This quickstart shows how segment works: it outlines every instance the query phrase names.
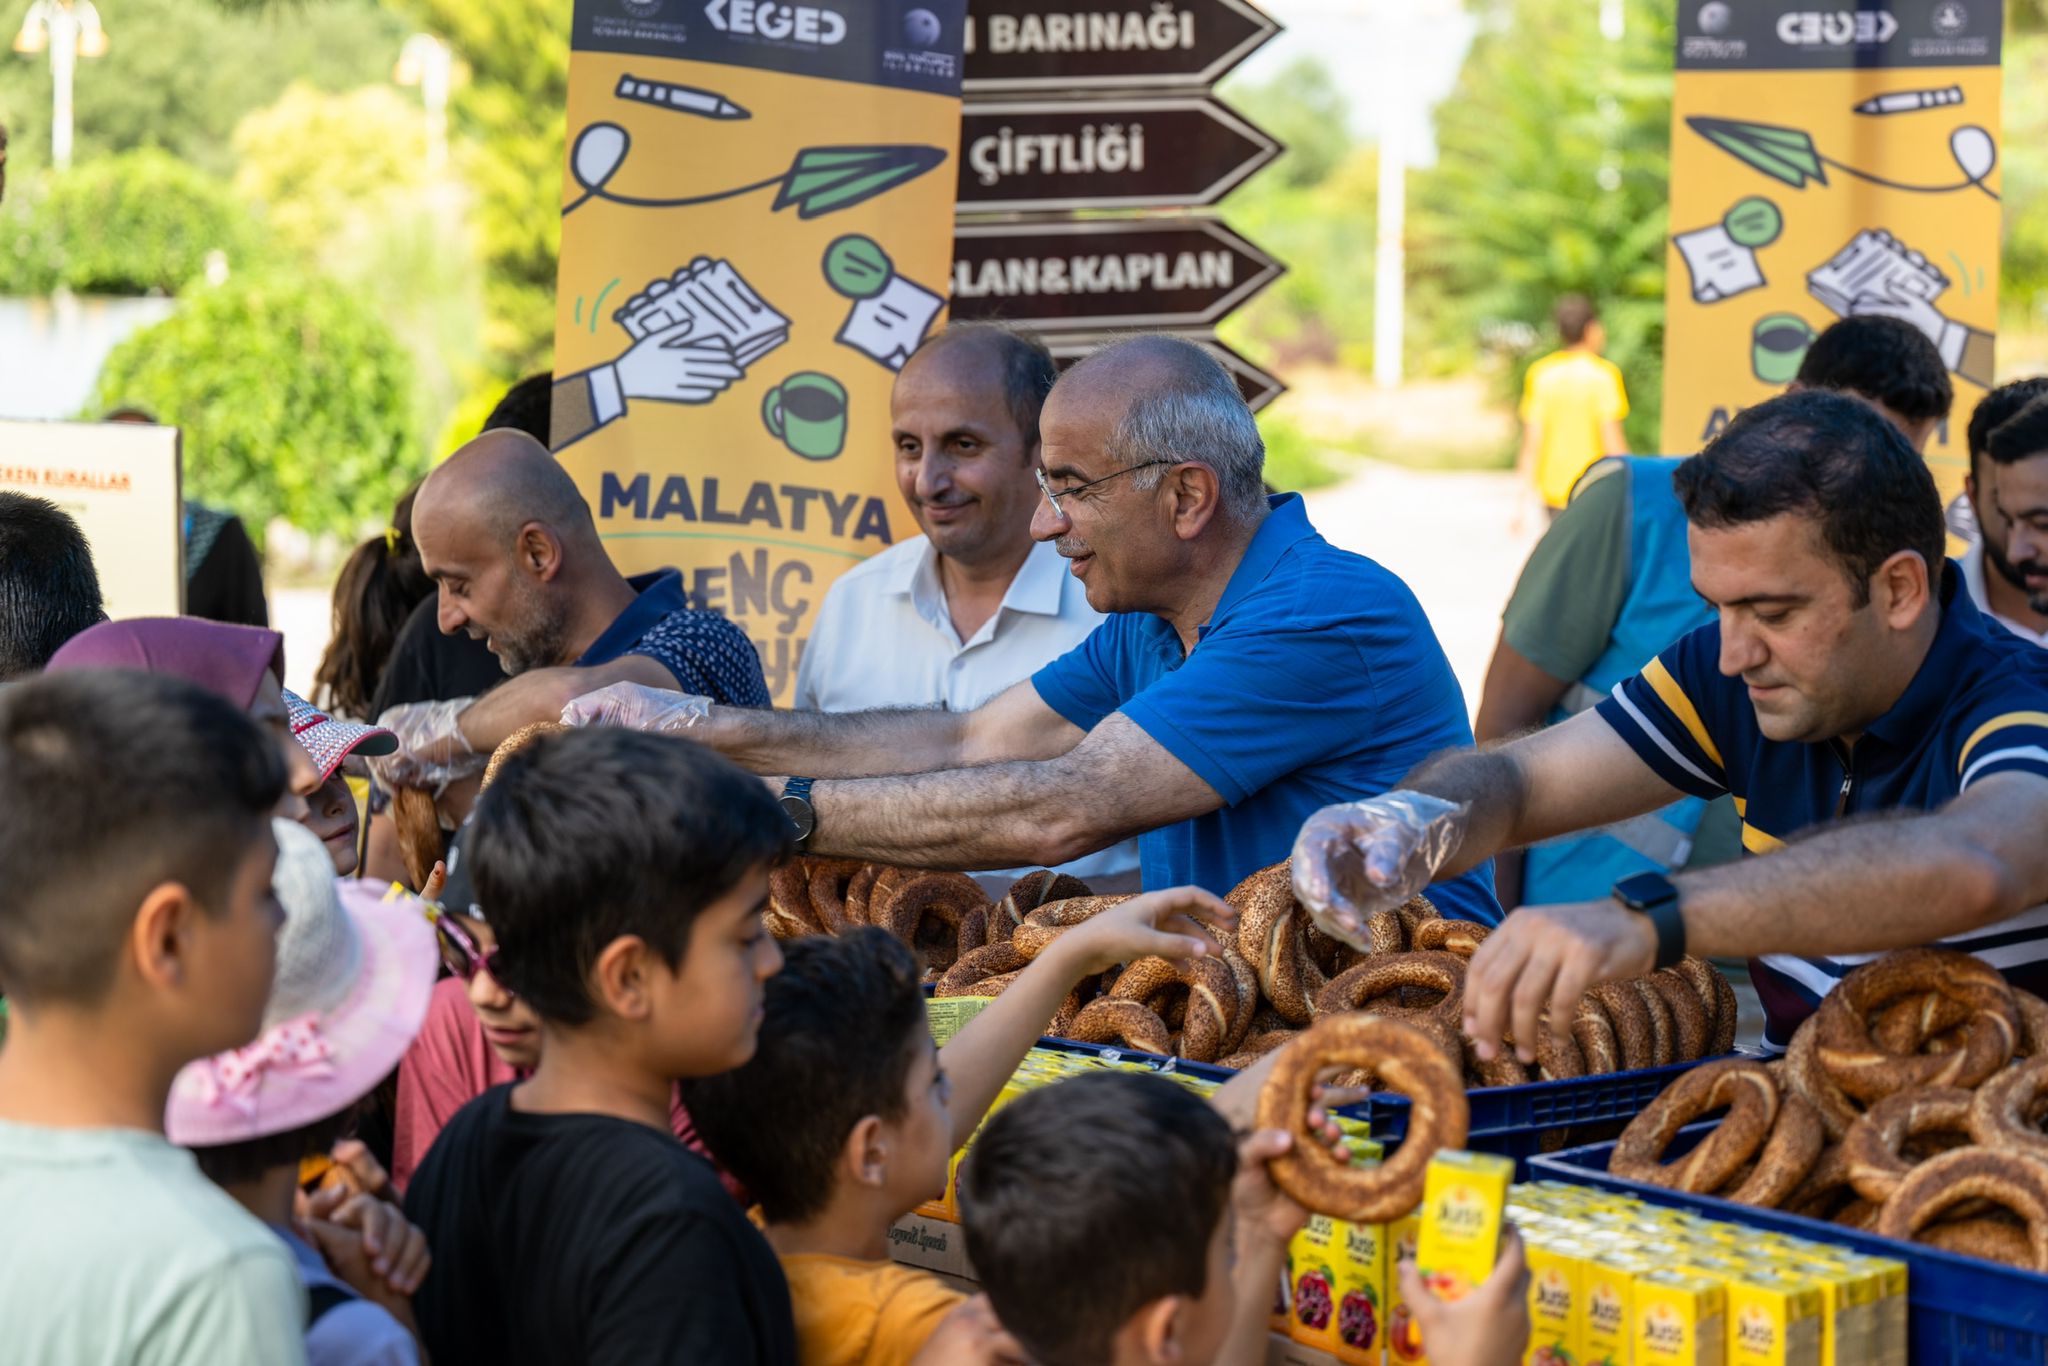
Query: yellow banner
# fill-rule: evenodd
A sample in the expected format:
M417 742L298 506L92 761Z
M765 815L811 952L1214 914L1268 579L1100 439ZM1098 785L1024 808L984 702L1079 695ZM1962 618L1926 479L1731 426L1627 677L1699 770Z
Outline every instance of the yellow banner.
M817 605L836 576L905 533L894 481L888 402L896 369L942 320L951 254L964 2L757 4L750 0L578 0L570 79L557 321L554 447L588 498L614 558L627 573L677 566L695 603L726 612L758 646L771 693L786 704Z
M1865 9L1822 10L1805 0L1733 5L1724 0L1681 0L1673 119L1662 448L1673 455L1695 452L1743 408L1785 390L1813 337L1843 316L1882 314L1904 319L1930 337L1944 358L1957 392L1950 420L1929 445L1928 456L1946 505L1959 497L1968 462L1964 427L1993 376L1999 270L2000 6L1971 0L1862 0Z

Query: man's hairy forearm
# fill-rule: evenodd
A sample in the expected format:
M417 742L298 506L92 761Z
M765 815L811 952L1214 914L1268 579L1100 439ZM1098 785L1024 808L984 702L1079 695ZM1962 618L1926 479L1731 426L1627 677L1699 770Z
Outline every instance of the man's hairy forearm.
M1773 853L1677 877L1690 950L1701 955L1793 954L1842 955L1920 945L1996 922L2023 909L2023 898L2002 860L1946 827L1939 816L1916 814L1877 818L1831 827Z
M1105 847L1137 830L1123 828L1104 803L1087 800L1088 785L1069 779L1063 760L1010 762L957 770L819 783L812 793L819 823L812 843L816 852L911 866L971 870L1038 864L1051 867Z
M1469 809L1461 842L1438 872L1438 877L1450 877L1465 872L1503 849L1519 846L1518 830L1526 787L1520 767L1512 757L1497 747L1440 753L1421 764L1396 786L1468 805Z
M965 723L964 714L935 709L878 710L842 713L756 709L716 706L707 725L684 732L756 773L834 778L925 772L953 766L958 760Z

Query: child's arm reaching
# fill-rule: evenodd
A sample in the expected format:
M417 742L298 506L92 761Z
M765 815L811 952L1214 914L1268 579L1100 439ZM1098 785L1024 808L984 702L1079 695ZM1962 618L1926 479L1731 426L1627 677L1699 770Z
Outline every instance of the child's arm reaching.
M1220 1366L1258 1366L1266 1360L1270 1318L1290 1239L1306 1222L1307 1212L1273 1185L1266 1164L1291 1148L1294 1136L1282 1130L1260 1130L1241 1140L1231 1202L1233 1223L1232 1320L1229 1335L1216 1359Z
M1088 976L1151 954L1173 960L1217 952L1216 940L1203 929L1206 923L1226 933L1234 929L1238 913L1206 890L1185 887L1141 895L1101 913L1055 938L1008 988L940 1050L940 1064L952 1084L953 1148L964 1145L1034 1042L1040 1037L1068 992Z

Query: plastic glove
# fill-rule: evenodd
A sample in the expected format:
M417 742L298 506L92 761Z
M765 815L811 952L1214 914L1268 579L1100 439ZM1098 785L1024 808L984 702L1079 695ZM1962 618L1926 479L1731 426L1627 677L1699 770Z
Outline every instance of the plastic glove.
M427 789L438 795L450 783L483 772L489 757L476 753L462 733L458 718L475 701L472 697L400 705L388 710L378 720L378 725L396 734L400 748L391 755L368 759L373 779L389 793L404 788Z
M699 725L709 718L713 704L709 697L621 681L571 700L560 713L561 722L571 726L617 726L652 732L678 732Z
M1389 913L1424 889L1463 839L1470 807L1410 790L1398 790L1374 799L1325 807L1311 816L1301 829L1292 852L1292 880L1297 899L1309 909L1314 924L1325 933L1363 951L1371 947L1365 928L1370 916Z

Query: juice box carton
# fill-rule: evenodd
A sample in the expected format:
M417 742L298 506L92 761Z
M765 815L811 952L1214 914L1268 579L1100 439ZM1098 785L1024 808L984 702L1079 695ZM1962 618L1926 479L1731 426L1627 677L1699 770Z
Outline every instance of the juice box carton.
M1782 1276L1767 1265L1753 1265L1725 1281L1729 1330L1727 1366L1821 1366L1823 1345L1823 1308L1821 1288L1811 1282Z
M1281 1329L1294 1341L1322 1349L1334 1338L1332 1327L1335 1316L1337 1272L1334 1265L1341 1257L1339 1222L1323 1214L1313 1214L1290 1242L1287 1259L1288 1301L1286 1321Z
M1846 1268L1821 1256L1775 1255L1764 1263L1783 1277L1809 1282L1820 1290L1822 1301L1822 1366L1850 1366L1877 1361L1879 1298L1882 1278L1865 1271Z
M1636 1366L1721 1366L1725 1356L1725 1293L1719 1281L1677 1270L1640 1271L1633 1277L1633 1361Z
M1586 1366L1631 1366L1634 1273L1603 1255L1596 1246L1582 1245L1586 1254L1581 1261L1582 1310L1579 1321L1582 1363Z
M1881 1366L1903 1366L1907 1355L1907 1269L1904 1263L1829 1245L1821 1245L1818 1258L1864 1278L1863 1287L1869 1293L1870 1360Z
M1387 1225L1336 1222L1338 1259L1334 1265L1336 1280L1331 1290L1337 1301L1330 1348L1334 1355L1348 1366L1380 1366L1386 1347L1390 1322L1388 1284L1392 1259Z
M972 1141L971 1135L969 1142L953 1153L949 1159L946 1185L941 1196L918 1205L914 1213L922 1217L954 1223L958 1222L956 1187L958 1170ZM1004 1086L987 1111L991 1115L1015 1098L1051 1080L1040 1070L1027 1065L1020 1068Z
M1569 1240L1522 1229L1529 1274L1528 1303L1531 1325L1530 1345L1523 1359L1526 1366L1571 1366L1583 1358L1582 1320L1585 1251Z
M1513 1159L1493 1154L1443 1150L1432 1158L1427 1169L1417 1260L1427 1284L1441 1298L1454 1301L1470 1293L1491 1273L1497 1257L1507 1197L1514 1170Z
M1397 1267L1404 1262L1413 1262L1417 1259L1422 1220L1421 1212L1417 1211L1387 1225L1388 1262L1387 1301L1389 1308L1386 1332L1387 1360L1390 1366L1427 1366L1425 1346L1400 1286Z

